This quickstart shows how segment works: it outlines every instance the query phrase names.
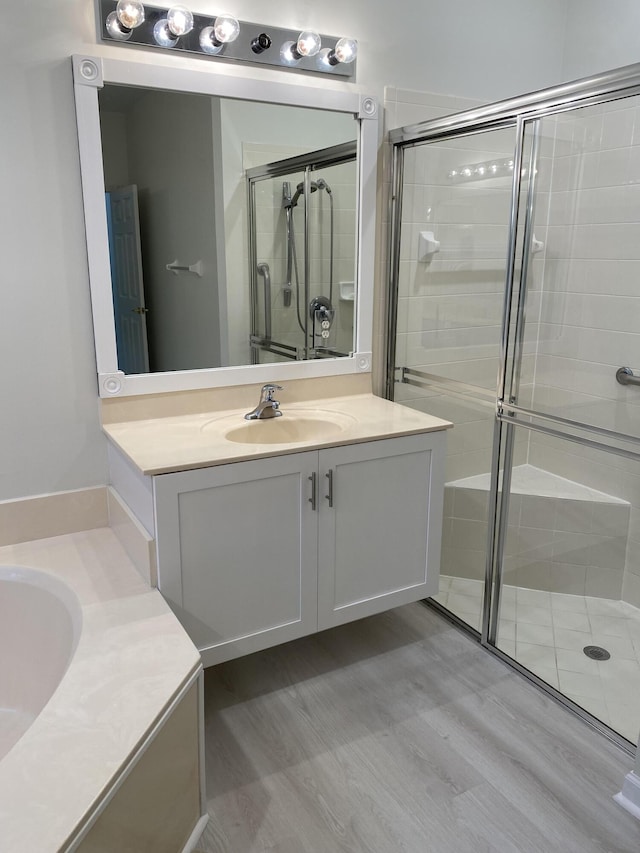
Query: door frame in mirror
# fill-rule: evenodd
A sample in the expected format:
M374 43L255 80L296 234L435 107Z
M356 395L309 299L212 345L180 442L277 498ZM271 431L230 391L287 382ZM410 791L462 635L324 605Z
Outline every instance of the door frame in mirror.
M279 379L296 379L371 371L373 324L377 158L379 139L378 104L375 98L355 92L267 81L259 78L226 76L211 69L197 70L165 64L130 61L87 55L76 55L72 57L89 272L99 390L100 396L105 398L257 383ZM155 373L125 375L118 367L108 238L98 94L104 83L201 94L241 100L329 110L351 114L359 121L358 146L358 176L357 267L354 352L350 357L285 363L250 365Z

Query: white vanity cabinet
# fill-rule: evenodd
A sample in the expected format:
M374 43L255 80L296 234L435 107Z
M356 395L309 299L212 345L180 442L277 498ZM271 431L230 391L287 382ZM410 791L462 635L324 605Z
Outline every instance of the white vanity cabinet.
M444 477L444 431L439 431L221 465L154 477L159 585L199 649L207 666L435 594L438 584Z
M445 432L427 433L326 449L319 452L320 500L318 520L318 631L436 594L438 590L444 482ZM332 491L332 501L325 497Z
M210 665L317 631L317 519L309 500L317 466L317 450L157 476L154 481L159 586L203 656L204 665Z

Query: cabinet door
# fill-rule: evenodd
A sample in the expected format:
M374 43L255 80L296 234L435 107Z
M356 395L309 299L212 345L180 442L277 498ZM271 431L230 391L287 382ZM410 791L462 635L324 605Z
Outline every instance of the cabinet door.
M159 581L160 588L202 654L204 665L210 665L311 633L317 629L316 589L317 563L317 514L311 506L311 476L317 469L317 451L157 476L154 483L155 491Z
M390 439L320 451L320 492L318 588L318 626L321 630L435 594L438 587L444 480L445 432L435 432L422 435ZM333 507L328 506L329 482L328 473L333 479Z

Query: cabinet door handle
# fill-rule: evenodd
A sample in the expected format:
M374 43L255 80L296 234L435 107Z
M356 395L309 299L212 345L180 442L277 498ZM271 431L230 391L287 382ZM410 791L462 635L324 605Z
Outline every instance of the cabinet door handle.
M334 503L333 486L333 471L331 468L326 474L328 481L328 494L325 496L328 501L329 507L333 507Z
M313 472L308 478L311 483L311 497L308 499L311 504L311 507L314 512L317 508L317 501L316 497L317 493L317 473Z

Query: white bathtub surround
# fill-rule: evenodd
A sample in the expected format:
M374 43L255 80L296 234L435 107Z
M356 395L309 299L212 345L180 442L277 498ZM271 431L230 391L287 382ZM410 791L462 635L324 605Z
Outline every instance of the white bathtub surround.
M148 589L110 529L96 529L0 548L0 564L37 569L69 587L77 597L82 613L82 629L76 651L57 689L27 731L0 762L0 836L3 848L20 853L54 853L60 850L99 801L176 694L200 669L199 655L158 592Z
M131 510L114 489L109 487L107 491L109 518L109 526L113 531L143 579L147 583L152 587L157 587L157 569L155 541L136 517Z
M14 500L0 501L0 546L8 545L95 528L108 526L107 492L104 486L40 495Z

